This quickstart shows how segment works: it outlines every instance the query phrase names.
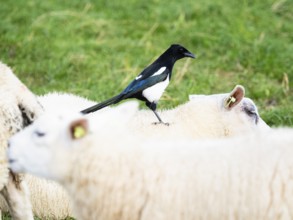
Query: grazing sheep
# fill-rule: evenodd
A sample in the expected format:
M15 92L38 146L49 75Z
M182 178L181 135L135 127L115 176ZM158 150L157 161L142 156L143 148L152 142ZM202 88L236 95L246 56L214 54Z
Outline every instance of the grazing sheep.
M171 137L206 138L213 138L229 136L241 135L248 132L259 130L265 130L269 128L267 124L260 117L256 106L251 99L244 97L244 88L238 85L228 94L223 94L192 96L190 101L174 108L170 110L165 110L158 113L171 124L168 126L150 124L153 117L151 112L144 110L139 111L133 118L128 125L132 133L140 133L149 137Z
M9 211L14 220L20 219L24 220L33 218L32 208L36 216L41 218L62 219L70 215L71 213L70 209L68 209L69 202L68 201L67 195L61 187L52 181L46 181L35 177L10 173L7 167L7 163L2 159L5 155L8 138L15 133L33 122L39 115L43 114L43 109L34 94L30 92L28 88L16 77L8 66L0 62L0 95L1 97L0 108L0 188L2 197L0 199L0 210L5 211ZM7 178L9 173L9 180ZM32 201L32 207L30 201Z
M44 115L33 124L10 139L10 146L8 154L11 169L16 172L27 172L57 181L63 185L68 191L73 204L74 210L78 219L132 220L145 219L167 220L172 219L241 219L245 220L292 219L293 213L293 129L287 129L260 131L245 136L209 141L197 141L190 139L157 140L133 135L124 129L134 112L129 106L126 111L119 107L106 117L100 117L98 122L89 120L82 116L71 116L67 115L49 116ZM108 117L113 116L112 123L108 123Z

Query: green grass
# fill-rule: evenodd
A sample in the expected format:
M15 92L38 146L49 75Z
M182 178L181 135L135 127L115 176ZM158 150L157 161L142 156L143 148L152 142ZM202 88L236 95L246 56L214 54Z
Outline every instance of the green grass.
M172 43L180 43L198 56L196 60L180 60L175 66L172 81L159 104L159 108L173 107L186 101L189 93L216 93L229 92L237 83L245 86L247 96L253 99L259 107L262 117L272 126L293 126L293 64L293 24L292 0L243 0L237 1L221 0L175 1L165 0L137 1L133 0L121 1L97 1L93 2L76 0L57 2L52 1L20 0L16 1L8 0L0 6L0 59L11 66L22 81L37 94L43 94L55 90L70 92L100 101L111 97L119 93L143 68L149 64Z
M293 126L293 9L293 0L191 0L185 1L157 0L141 1L129 0L97 1L79 0L64 1L8 0L1 3L0 12L0 60L12 67L22 81L35 93L42 94L55 90L73 93L101 101L119 93L138 73L173 43L180 43L198 56L196 60L185 59L176 63L171 83L159 104L159 108L169 108L185 102L190 93L202 93L207 94L229 92L237 83L245 86L247 96L253 99L259 107L261 115L270 126Z

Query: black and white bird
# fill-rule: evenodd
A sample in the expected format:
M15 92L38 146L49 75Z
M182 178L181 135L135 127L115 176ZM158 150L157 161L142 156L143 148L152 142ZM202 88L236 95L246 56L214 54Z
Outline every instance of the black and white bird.
M160 123L168 124L163 122L156 111L157 105L158 102L169 83L172 75L172 70L174 65L177 60L187 57L195 58L195 55L190 52L185 48L178 44L173 44L159 57L150 65L143 70L120 94L112 98L88 108L81 111L81 113L87 114L96 111L112 104L115 104L125 99L131 98L135 98L144 101L146 105L153 111Z

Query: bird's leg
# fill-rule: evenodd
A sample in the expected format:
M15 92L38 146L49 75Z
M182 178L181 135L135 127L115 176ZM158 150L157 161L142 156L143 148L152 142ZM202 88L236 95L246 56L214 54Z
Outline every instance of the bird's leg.
M158 114L154 109L153 111L154 113L159 121L160 122L156 122L152 123L156 125L157 124L163 124L167 126L169 126L169 123L166 123L162 121Z
M162 120L156 111L157 104L155 102L149 103L151 102L146 102L146 104L153 112L159 121L160 122L154 122L153 124L157 125L158 124L163 124L167 126L169 126L169 123L166 123L162 121Z

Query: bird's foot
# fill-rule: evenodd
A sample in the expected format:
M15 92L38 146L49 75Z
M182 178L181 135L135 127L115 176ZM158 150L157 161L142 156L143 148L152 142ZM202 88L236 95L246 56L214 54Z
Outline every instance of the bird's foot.
M162 125L169 126L170 124L171 123L166 123L162 121L158 122L154 122L151 124L155 125L164 124Z

